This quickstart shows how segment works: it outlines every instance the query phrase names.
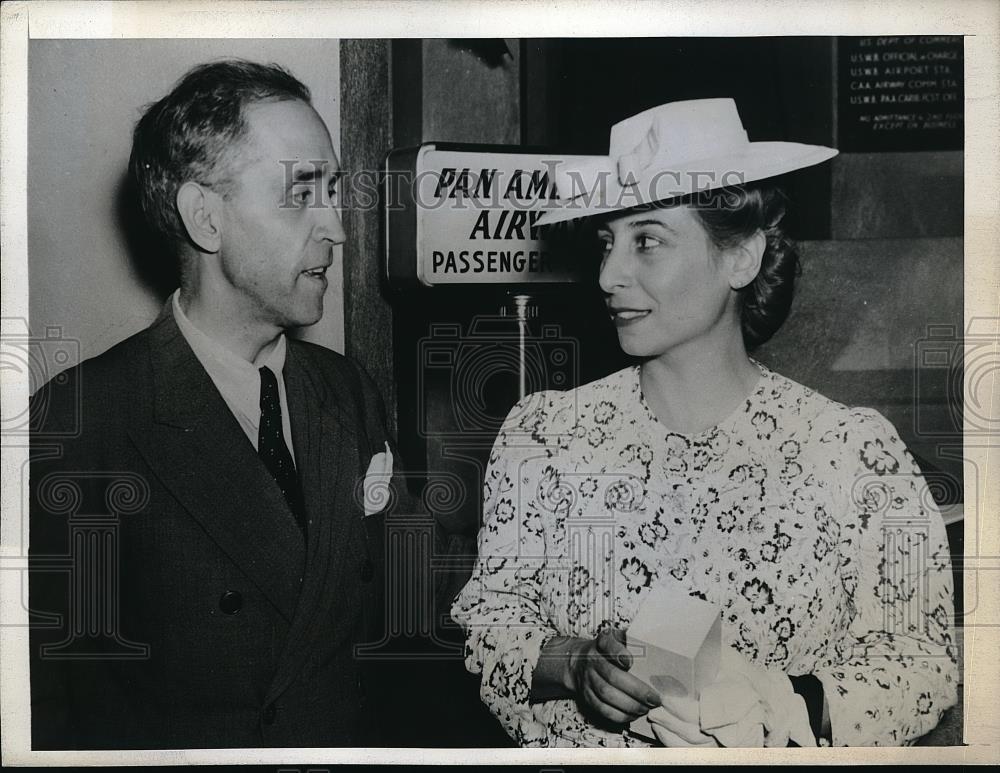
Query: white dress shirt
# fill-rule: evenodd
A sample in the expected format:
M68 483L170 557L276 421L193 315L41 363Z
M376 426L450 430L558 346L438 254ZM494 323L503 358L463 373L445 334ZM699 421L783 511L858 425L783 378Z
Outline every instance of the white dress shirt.
M291 432L289 412L284 381L282 374L287 348L285 334L280 335L275 343L269 345L260 352L255 362L251 363L208 336L196 327L184 313L179 304L179 290L174 292L171 302L175 319L182 334L205 369L255 449L257 449L260 417L260 379L259 368L267 367L275 374L278 386L284 439L294 462L295 457Z

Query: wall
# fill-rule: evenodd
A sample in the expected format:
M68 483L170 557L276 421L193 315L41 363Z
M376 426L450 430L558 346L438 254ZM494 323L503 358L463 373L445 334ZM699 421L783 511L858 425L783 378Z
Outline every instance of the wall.
M394 40L392 44L393 70L393 139L396 147L417 145L423 142L458 142L484 144L519 144L521 137L520 91L521 87L521 42L516 40L472 40L424 39L420 40Z
M339 44L336 40L33 40L29 49L29 176L28 191L30 326L36 336L50 326L61 326L64 337L79 339L81 359L93 356L148 325L154 319L170 289L157 267L144 264L135 241L129 238L133 227L122 193L133 128L143 106L161 97L188 68L201 62L232 56L282 64L303 80L313 93L315 106L330 128L335 150L340 148L340 89ZM344 350L343 287L341 273L331 270L324 320L304 333L305 337L339 351ZM40 380L76 362L74 358L35 377Z
M344 318L347 354L362 366L374 380L386 404L390 431L395 431L396 384L393 378L393 347L387 333L392 329L393 311L383 291L381 266L383 257L381 214L377 199L371 196L375 181L374 172L379 170L391 146L392 112L390 108L389 41L377 39L343 40L340 48L342 141L344 169L363 173L357 181L367 187L354 196L355 189L348 185L340 186L347 199L343 212L347 240L344 252Z

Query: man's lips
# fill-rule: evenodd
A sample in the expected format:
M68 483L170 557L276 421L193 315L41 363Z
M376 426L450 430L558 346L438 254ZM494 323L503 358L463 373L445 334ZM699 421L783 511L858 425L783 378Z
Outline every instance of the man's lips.
M325 275L329 266L327 265L322 265L300 272L308 277L317 279L321 278L325 279Z

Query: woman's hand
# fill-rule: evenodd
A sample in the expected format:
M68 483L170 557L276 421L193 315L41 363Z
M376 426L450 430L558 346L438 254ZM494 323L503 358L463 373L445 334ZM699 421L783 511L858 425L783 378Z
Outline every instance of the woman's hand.
M582 704L598 716L613 724L619 725L628 724L661 704L659 694L651 686L627 672L632 664L632 656L624 645L625 635L623 631L615 629L602 632L594 640L587 640L570 656L570 678L573 690Z
M584 711L612 725L625 725L646 714L653 708L660 706L660 695L650 686L627 672L632 664L632 657L624 643L625 636L623 631L615 629L603 632L594 639L554 637L543 648L533 676L531 698L536 701L562 697L575 697Z

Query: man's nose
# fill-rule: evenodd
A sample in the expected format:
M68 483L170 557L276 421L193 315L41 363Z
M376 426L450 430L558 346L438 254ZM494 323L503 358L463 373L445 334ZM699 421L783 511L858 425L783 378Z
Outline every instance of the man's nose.
M346 240L346 233L343 227L339 209L334 203L330 202L324 207L318 209L317 214L319 221L316 227L315 234L317 239L328 241L334 244L343 244Z
M628 285L631 280L631 261L628 255L628 250L623 246L612 245L602 260L599 277L599 284L604 293L610 293L617 289Z

